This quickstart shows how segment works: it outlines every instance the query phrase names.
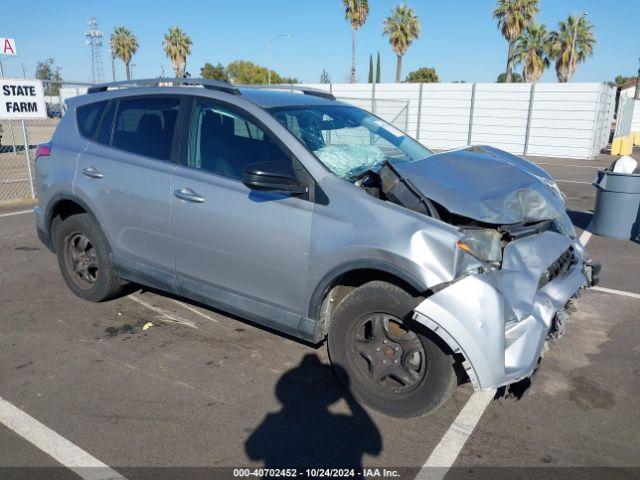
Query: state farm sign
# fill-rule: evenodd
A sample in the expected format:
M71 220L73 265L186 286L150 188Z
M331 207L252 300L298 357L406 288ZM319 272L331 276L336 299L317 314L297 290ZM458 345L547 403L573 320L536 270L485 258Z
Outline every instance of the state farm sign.
M38 80L6 79L0 79L0 119L9 120L16 120L40 118L46 118L47 115L42 82Z

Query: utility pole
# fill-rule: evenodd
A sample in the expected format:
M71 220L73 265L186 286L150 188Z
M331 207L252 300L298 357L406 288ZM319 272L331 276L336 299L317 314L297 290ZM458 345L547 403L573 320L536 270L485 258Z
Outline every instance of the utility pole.
M103 44L103 32L99 30L97 21L95 17L91 17L88 22L89 29L85 32L86 44L91 50L92 70L92 79L93 83L102 83L104 80L102 63L101 48Z

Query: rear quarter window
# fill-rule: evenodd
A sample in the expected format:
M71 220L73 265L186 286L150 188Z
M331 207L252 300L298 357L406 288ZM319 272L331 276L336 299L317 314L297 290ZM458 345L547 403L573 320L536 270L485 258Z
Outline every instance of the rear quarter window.
M77 126L81 135L86 138L93 138L95 134L98 124L103 112L109 101L101 101L80 106L76 110Z

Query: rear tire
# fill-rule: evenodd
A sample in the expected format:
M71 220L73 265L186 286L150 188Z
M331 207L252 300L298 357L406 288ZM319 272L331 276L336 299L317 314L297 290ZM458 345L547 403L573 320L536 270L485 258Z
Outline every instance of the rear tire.
M456 389L457 382L452 355L444 351L437 340L433 339L412 320L411 313L420 300L397 286L381 281L372 281L350 292L339 304L333 313L328 338L328 349L330 358L339 379L359 401L385 414L396 417L415 417L434 411L446 401Z
M79 297L92 302L99 302L113 298L119 295L126 284L118 278L110 260L110 252L107 241L96 221L87 213L73 215L62 221L56 219L51 230L59 265L63 278L71 290Z

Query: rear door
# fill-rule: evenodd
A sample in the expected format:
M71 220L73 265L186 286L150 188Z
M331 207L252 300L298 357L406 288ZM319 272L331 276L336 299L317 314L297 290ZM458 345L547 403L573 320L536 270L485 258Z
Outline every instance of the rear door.
M246 113L231 106L208 99L195 99L190 115L190 130L183 135L183 154L172 181L172 216L178 290L182 293L222 308L295 333L301 316L305 313L304 296L306 284L311 221L313 203L307 199L276 193L252 191L240 181L245 167L252 162L268 161L297 162L268 132ZM294 163L294 169L299 170L300 166Z
M114 256L114 261L125 277L166 288L172 288L174 273L170 210L170 187L171 175L175 169L177 152L174 147L182 97L175 95L142 95L134 97L124 97L112 102L102 120L98 133L80 156L76 182L79 188L89 193L97 210L96 214L110 241Z

